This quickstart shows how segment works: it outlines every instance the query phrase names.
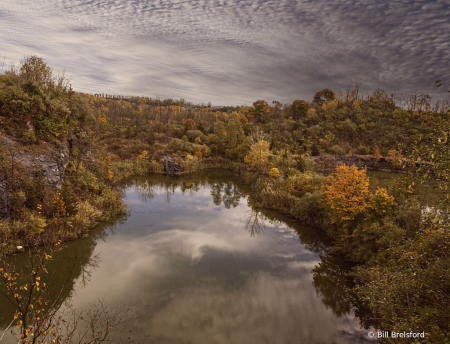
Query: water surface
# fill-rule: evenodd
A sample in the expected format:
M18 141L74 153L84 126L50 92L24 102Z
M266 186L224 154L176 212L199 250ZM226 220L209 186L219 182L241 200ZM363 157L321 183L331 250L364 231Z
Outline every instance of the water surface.
M61 281L71 268L75 250L78 256L74 274L65 293L75 309L81 311L100 298L117 307L133 307L140 315L140 324L131 325L138 335L150 335L141 343L351 343L368 341L367 330L360 325L371 326L348 291L351 286L344 274L349 268L342 259L328 255L329 245L318 231L304 226L290 217L271 211L252 208L252 198L230 173L218 171L174 178L158 175L131 178L125 181L123 187L126 201L130 208L130 214L117 222L99 226L88 237L68 244L68 248L55 256L54 263ZM10 322L12 311L2 302L0 329ZM14 258L20 262L20 255Z

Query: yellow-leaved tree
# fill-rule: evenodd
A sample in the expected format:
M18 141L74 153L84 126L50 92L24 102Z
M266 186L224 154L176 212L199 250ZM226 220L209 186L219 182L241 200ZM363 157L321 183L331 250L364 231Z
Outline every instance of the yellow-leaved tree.
M366 170L360 170L356 167L343 164L337 167L335 173L327 177L327 183L322 187L323 193L323 197L321 201L328 209L332 222L340 226L345 232L347 226L350 221L354 220L356 216L363 213L367 205L367 198L369 194L369 179L366 175Z
M269 176L274 179L276 179L280 173L278 169L276 168L272 168L269 173Z
M366 216L367 219L376 219L381 217L385 215L389 209L393 207L394 203L394 197L389 195L386 189L378 187L374 194L371 197L369 201L367 206L368 210Z
M148 152L145 150L144 149L140 155L138 155L137 159L140 160L148 160L149 158Z
M251 146L249 154L245 156L244 161L246 164L263 170L263 171L270 167L270 164L268 160L268 156L270 153L269 147L270 147L269 143L263 140L261 140Z

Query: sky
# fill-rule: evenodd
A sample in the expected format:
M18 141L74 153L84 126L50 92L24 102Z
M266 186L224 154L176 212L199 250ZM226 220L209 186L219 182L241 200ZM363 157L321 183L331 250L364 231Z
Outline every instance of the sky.
M190 102L218 105L251 105L255 100L277 101L290 104L297 99L311 101L315 93L323 89L342 90L355 79L363 79L369 90L382 89L389 93L394 92L407 93L423 91L438 99L448 95L444 88L435 88L434 83L438 78L450 83L450 0L170 0L0 0L0 63L4 63L4 67L17 63L27 55L36 55L43 58L52 69L69 77L75 90L81 92L183 99Z

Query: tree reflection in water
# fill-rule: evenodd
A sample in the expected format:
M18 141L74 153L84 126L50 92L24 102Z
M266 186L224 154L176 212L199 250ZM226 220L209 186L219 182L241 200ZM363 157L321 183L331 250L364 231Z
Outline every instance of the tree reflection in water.
M371 316L359 303L352 291L353 283L348 274L352 267L343 257L331 254L331 243L322 231L301 225L298 220L275 211L255 207L255 202L246 187L239 184L231 173L209 171L190 175L184 175L177 177L171 177L163 175L154 175L150 178L146 177L135 177L127 179L120 187L124 189L133 187L139 198L144 203L151 202L158 191L164 190L168 204L176 191L193 196L201 190L209 190L215 205L219 206L223 203L224 207L228 209L237 207L241 199L246 199L250 209L246 218L244 229L249 232L250 237L261 235L271 227L285 227L296 232L302 244L312 251L320 256L321 260L312 270L313 278L313 284L324 305L333 311L336 316L341 317L349 314L353 311L363 327L367 328L371 326L377 327ZM126 222L127 216L123 216L112 222L99 225L88 237L77 240L76 244L78 257L74 271L62 295L69 298L74 289L76 279L84 286L88 283L93 273L100 263L100 257L93 255L98 240L105 240L110 233L114 234L114 225ZM54 257L58 262L57 268L53 267L54 275L52 283L53 293L60 288L71 269L75 252L75 243L67 243L68 248L58 253L59 257ZM12 308L11 312L0 312L0 328L4 328L11 322ZM16 257L11 257L15 265L23 269L25 265L23 254ZM11 308L4 300L0 298L0 309L7 309Z
M274 223L282 223L290 229L295 231L299 237L301 243L313 252L318 254L321 260L312 270L313 276L313 284L316 290L317 295L321 295L322 303L338 317L348 315L353 311L361 326L367 329L370 327L379 328L379 324L371 312L360 303L353 291L355 284L350 274L351 270L355 265L348 261L343 256L331 253L332 243L321 230L305 226L299 225L298 221L291 217L282 215L272 210L262 209L260 211L266 219Z
M128 215L122 215L114 220L99 225L91 231L90 235L81 238L76 241L63 244L63 249L55 253L53 257L53 263L48 265L48 274L43 275L42 283L46 283L49 286L48 291L49 299L54 300L57 296L61 300L66 299L70 299L77 281L84 287L86 286L94 272L101 262L99 256L93 254L99 240L105 241L109 234L114 234L114 229L117 225L122 224L126 221ZM7 263L14 266L15 271L19 273L22 280L17 281L20 286L28 282L26 279L30 274L30 260L34 257L26 252L25 253L14 255L7 259ZM12 319L16 308L9 303L5 297L0 296L0 329L6 328ZM46 251L45 246L41 250ZM4 288L4 285L0 285L0 288Z
M248 211L247 210L248 216L246 217L246 221L245 230L249 232L251 237L255 236L256 235L262 235L264 232L265 227L264 216L259 212L252 209Z
M206 186L210 188L210 193L216 206L224 204L225 208L229 209L238 205L241 199L247 198L247 203L250 209L246 218L244 229L249 233L251 237L262 235L267 228L267 222L273 227L277 228L283 225L297 233L301 243L313 252L318 254L321 260L312 270L313 278L313 284L324 305L338 317L349 315L352 311L359 320L362 327L366 328L373 327L378 328L377 323L370 312L361 305L353 292L354 284L352 279L349 275L353 265L340 255L331 253L332 243L321 230L303 226L294 218L269 209L256 208L257 201L253 199L247 188L236 182L234 176L230 173L228 177L222 172L207 171L195 174L176 177L171 177L160 175L153 177L150 182L147 177L141 180L132 179L126 187L133 185L138 193L142 194L143 199L151 200L155 187L162 188L166 191L167 201L179 189L183 194L188 191L192 193L198 192Z

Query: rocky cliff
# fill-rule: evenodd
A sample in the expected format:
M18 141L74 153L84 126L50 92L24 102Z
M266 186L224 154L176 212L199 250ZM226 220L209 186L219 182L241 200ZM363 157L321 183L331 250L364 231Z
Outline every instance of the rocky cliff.
M60 188L64 180L64 175L69 159L69 147L67 142L61 143L58 147L49 145L31 146L24 146L14 140L3 137L0 140L3 150L3 154L9 161L13 160L21 165L30 178L32 178L41 172L47 186L53 189ZM8 175L12 173L7 171L4 165L3 170L0 174L0 218L8 218L11 208L11 195L8 189L10 181Z
M26 169L30 177L37 175L38 173L42 173L44 179L47 185L53 188L60 188L64 180L64 174L68 163L69 155L68 143L63 143L57 148L52 148L43 153L34 154L30 152L25 152L27 153L17 155L13 160L20 162L22 166Z
M179 173L180 169L180 166L178 162L172 159L174 157L165 155L161 157L164 159L164 173L171 175L173 175Z

